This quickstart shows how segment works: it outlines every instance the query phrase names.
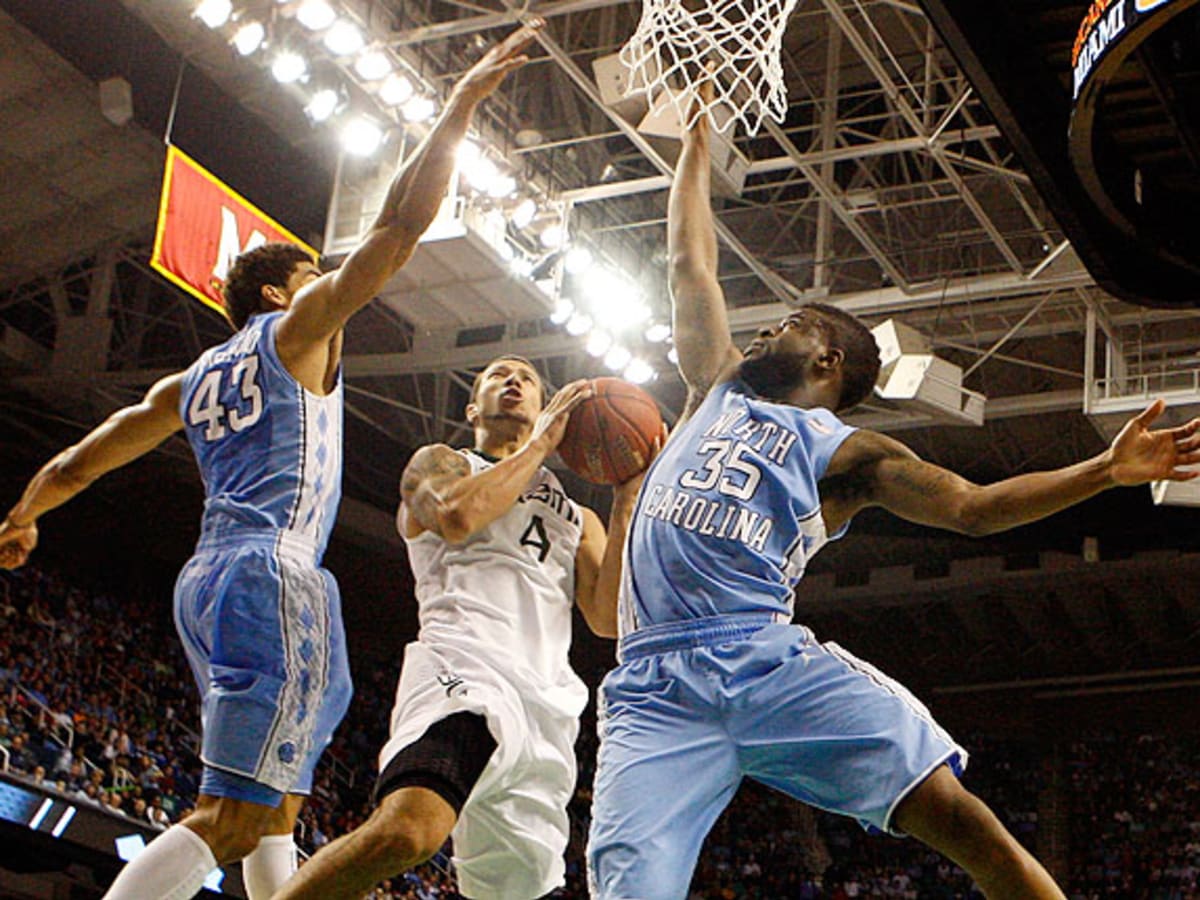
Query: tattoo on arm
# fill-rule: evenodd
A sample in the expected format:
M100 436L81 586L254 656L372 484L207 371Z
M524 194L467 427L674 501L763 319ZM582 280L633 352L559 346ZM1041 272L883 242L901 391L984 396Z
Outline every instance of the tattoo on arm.
M436 523L436 507L439 489L471 474L470 463L460 454L443 445L433 445L420 449L403 472L401 483L401 495L403 502L407 504L416 521L426 528L432 528Z
M893 486L923 499L935 499L943 495L955 476L949 471L925 464L918 460L903 460L889 473Z

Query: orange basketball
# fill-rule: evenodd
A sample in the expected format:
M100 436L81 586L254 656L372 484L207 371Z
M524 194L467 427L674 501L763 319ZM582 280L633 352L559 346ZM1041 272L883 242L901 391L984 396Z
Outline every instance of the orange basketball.
M594 483L609 485L621 483L640 473L648 463L653 444L661 432L663 423L655 400L638 386L615 377L599 377L591 380L593 395L579 403L571 412L564 436L558 450L567 467L582 478Z

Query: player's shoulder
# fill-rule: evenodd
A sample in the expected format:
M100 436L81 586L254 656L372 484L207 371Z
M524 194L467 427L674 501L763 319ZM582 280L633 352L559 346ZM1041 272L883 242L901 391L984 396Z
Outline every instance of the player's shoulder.
M902 458L913 458L915 455L912 450L902 443L891 437L868 429L855 429L841 444L832 457L826 471L826 475L834 475L862 469L874 465L887 459Z

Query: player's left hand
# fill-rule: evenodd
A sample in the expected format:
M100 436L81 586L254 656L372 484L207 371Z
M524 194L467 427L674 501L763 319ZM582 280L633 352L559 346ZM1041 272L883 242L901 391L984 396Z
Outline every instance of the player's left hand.
M1154 430L1150 427L1165 409L1165 402L1160 398L1125 425L1113 441L1110 450L1110 473L1114 483L1122 485L1138 485L1154 480L1186 481L1200 476L1200 470L1190 470L1183 467L1200 465L1200 419L1195 419L1175 428Z
M32 523L23 526L17 525L6 518L0 525L0 569L14 569L24 564L37 544L38 534L36 524Z
M613 486L614 503L627 503L632 505L635 501L641 485L650 466L661 451L669 436L669 429L664 422L660 433L651 446L649 455L641 469L637 474L624 482Z
M484 55L463 77L455 88L455 93L472 102L478 102L493 92L508 74L528 62L528 56L521 52L533 41L537 33L546 24L542 18L535 16L488 50Z

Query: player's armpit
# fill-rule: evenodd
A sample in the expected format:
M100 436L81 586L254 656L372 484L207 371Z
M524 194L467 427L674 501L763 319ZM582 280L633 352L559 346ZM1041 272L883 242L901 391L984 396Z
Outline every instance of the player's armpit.
M408 513L407 537L414 537L422 531L428 530L445 537L454 511L446 504L444 495L449 487L471 474L470 463L460 454L443 443L421 447L413 456L405 469L401 479L400 490L402 502Z

